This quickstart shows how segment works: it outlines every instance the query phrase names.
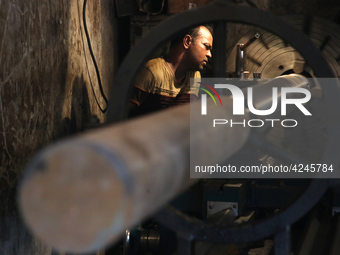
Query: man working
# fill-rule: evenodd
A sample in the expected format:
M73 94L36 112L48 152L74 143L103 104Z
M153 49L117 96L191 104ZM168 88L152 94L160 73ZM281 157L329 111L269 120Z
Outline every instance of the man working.
M130 111L130 115L134 116L185 103L190 102L190 97L198 97L198 87L194 88L190 88L190 78L201 78L199 70L202 70L212 55L211 53L213 40L212 29L207 26L200 26L190 30L184 35L178 38L171 43L169 54L166 57L153 59L147 62L144 68L136 79L136 83L133 94L131 98Z

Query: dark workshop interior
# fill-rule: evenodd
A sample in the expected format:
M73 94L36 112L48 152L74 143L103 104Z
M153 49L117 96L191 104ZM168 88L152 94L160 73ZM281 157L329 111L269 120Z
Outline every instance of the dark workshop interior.
M239 78L245 80L244 88L258 84L263 79L298 73L308 79L340 76L340 2L335 0L57 0L0 0L0 142L2 149L0 156L0 255L69 255L74 254L107 255L169 255L173 254L216 255L340 255L340 183L337 178L271 178L202 179L184 185L183 174L176 180L180 163L174 163L163 167L169 170L162 176L156 162L169 154L182 163L179 153L167 150L162 133L146 134L145 130L153 130L175 117L160 112L127 120L128 103L135 76L147 60L163 55L169 50L169 42L189 24L210 24L213 28L214 40L211 60L201 72L202 77ZM319 163L332 164L332 170L339 171L340 136L339 131L340 95L338 86L320 86L312 81L310 86L311 102L306 106L314 115L308 119L298 111L289 112L290 119L298 119L300 125L293 130L277 125L258 135L251 134L243 147L226 162L236 165ZM103 157L94 155L86 148L81 146L97 139L107 145L113 137L119 141L111 147L126 153L123 160L114 158L104 145L89 145ZM151 172L135 174L133 181L140 179L143 186L129 183L130 179L124 171L125 167L138 168L141 164ZM131 139L155 146L138 154L144 147ZM107 158L118 169L115 173L102 158ZM147 202L142 199L143 187L150 198ZM131 194L123 186L137 185ZM63 158L68 158L69 164L63 171ZM171 142L182 141L180 135ZM105 188L99 190L96 180ZM90 134L104 129L103 134Z

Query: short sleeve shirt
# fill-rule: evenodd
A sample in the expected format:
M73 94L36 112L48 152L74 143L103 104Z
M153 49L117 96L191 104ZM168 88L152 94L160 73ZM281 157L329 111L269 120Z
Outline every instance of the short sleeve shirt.
M135 90L133 95L131 101L139 106L143 112L148 112L190 102L190 99L197 98L200 83L196 82L190 87L190 78L200 79L201 77L200 72L187 71L183 80L180 84L177 81L163 58L156 58L148 61L143 69L138 76L135 83Z

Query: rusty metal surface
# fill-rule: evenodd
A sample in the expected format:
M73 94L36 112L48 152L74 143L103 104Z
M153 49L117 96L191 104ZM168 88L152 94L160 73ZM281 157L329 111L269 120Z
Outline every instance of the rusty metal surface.
M97 108L90 85L89 74L96 86L95 74L82 33L82 23L79 19L82 9L82 1L58 1L50 2L36 0L28 2L18 1L0 1L1 12L0 19L0 117L0 144L3 149L0 154L1 199L7 196L8 190L14 187L24 165L33 154L42 146L72 133L83 131L85 123L89 122L91 115L97 114L100 120L104 122L104 117ZM95 54L98 62L101 62L102 50L109 48L105 55L112 55L112 45L107 41L102 46L101 29L101 23L109 22L106 18L101 19L101 2L90 3L87 13L88 23ZM108 81L114 76L105 71L103 80ZM5 200L0 210L5 210L6 206L13 207ZM106 60L105 63L112 67L112 62ZM108 38L113 38L108 33ZM105 28L109 25L105 24Z
M16 0L14 1L0 1L0 144L1 148L0 157L0 213L2 220L0 226L2 232L6 233L0 240L0 254L51 254L51 248L45 247L41 241L33 239L28 233L25 227L15 223L17 215L16 198L17 181L21 174L23 167L39 148L68 135L84 130L86 124L90 121L91 115L96 114L100 120L104 122L104 116L97 108L90 86L89 73L92 79L96 77L88 52L87 45L82 36L82 21L78 19L81 14L83 1L76 0L68 1L61 0L53 1L33 0L29 1ZM113 76L113 36L114 30L112 21L113 5L110 1L90 1L87 12L87 19L92 42L97 61L101 63L103 60L102 76L104 84L112 84ZM107 58L101 58L102 52ZM102 39L102 29L105 35ZM89 72L86 65L88 62Z

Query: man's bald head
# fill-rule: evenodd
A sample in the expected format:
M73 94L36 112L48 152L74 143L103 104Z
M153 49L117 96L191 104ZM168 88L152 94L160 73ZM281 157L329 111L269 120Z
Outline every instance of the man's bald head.
M197 37L201 35L201 28L203 27L210 32L211 35L213 35L213 30L211 26L207 25L201 25L203 26L199 26L192 28L186 32L181 34L182 35L178 36L174 39L171 42L170 48L172 48L183 42L183 40L186 35L191 35L189 36L193 39L193 43L197 38Z

